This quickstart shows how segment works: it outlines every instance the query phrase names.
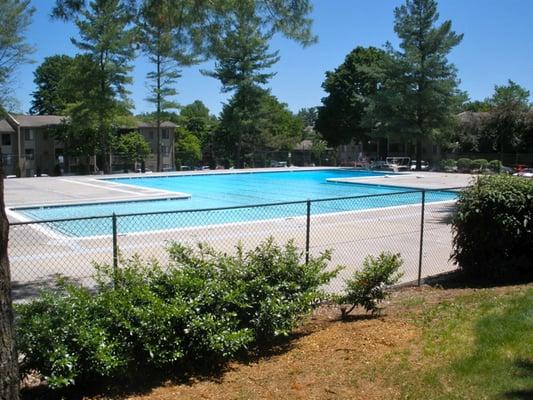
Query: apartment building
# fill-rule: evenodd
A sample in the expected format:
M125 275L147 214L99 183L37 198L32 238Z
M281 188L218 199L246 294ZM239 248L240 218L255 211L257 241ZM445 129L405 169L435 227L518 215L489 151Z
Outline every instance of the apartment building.
M39 173L53 175L57 170L58 166L62 167L66 163L65 148L63 143L55 139L53 132L53 128L65 123L65 117L52 115L9 115L0 122L1 150L5 176L17 174L17 164L20 169L20 176L33 176ZM136 126L132 128L123 128L116 131L118 135L134 130L140 133L150 145L151 153L145 161L145 169L157 171L157 131L156 124L137 121ZM160 144L161 154L161 165L163 170L175 170L174 151L175 132L177 125L171 122L165 121L162 125L162 131ZM69 166L74 168L81 161L76 157L71 157L68 161Z

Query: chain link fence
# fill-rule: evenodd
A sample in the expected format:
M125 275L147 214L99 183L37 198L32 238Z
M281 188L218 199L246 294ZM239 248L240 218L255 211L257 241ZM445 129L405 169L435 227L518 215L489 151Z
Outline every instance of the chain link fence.
M376 255L383 251L399 252L404 260L403 282L420 282L421 278L453 270L456 266L449 260L452 247L451 222L455 201L455 190L408 190L399 193L219 208L136 214L119 214L99 217L11 223L9 249L14 296L16 300L33 296L42 287L53 285L60 276L86 286L94 285L95 264L110 264L120 268L120 261L137 255L145 260L156 260L164 265L168 260L167 249L172 242L193 246L207 244L220 251L228 253L234 252L239 242L246 251L272 236L279 245L292 239L302 252L302 261L311 256L315 256L327 250L332 250L331 269L340 264L346 267L326 288L330 292L342 292L345 279L361 266L364 259L368 254Z

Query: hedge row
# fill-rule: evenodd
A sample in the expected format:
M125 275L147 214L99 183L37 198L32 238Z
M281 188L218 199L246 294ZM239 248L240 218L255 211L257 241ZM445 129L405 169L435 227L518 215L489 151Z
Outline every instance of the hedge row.
M310 311L322 298L321 286L329 281L337 272L326 272L329 253L310 259L308 264L300 263L301 255L292 242L283 247L277 246L272 240L268 240L255 249L246 253L239 247L235 256L217 252L205 245L193 250L174 243L170 248L171 264L164 269L155 262L146 264L137 258L127 261L115 272L108 266L98 266L98 286L95 292L69 284L63 284L59 291L45 293L35 301L16 307L19 352L24 355L21 364L22 374L37 370L52 388L63 387L97 378L127 376L131 370L143 367L160 368L187 363L214 365L257 343L290 333L300 317Z
M440 168L445 171L453 171L457 170L459 172L477 172L490 171L496 173L502 172L502 163L498 160L494 160L488 161L485 159L478 159L472 160L468 158L461 158L457 160L450 159L442 160L440 163Z

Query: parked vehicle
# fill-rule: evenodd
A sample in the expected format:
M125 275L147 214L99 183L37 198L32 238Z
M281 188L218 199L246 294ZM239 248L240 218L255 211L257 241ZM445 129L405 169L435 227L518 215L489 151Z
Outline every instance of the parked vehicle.
M533 168L524 168L520 170L522 171L513 174L514 176L518 176L530 178L533 178Z

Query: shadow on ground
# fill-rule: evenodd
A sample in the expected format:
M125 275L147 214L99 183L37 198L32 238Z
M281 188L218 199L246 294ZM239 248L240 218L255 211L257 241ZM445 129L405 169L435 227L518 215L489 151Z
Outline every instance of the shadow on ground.
M533 357L532 360L519 360L515 362L515 366L519 369L521 375L529 382L531 382L531 387L528 389L515 390L504 393L503 397L506 399L519 400L533 400Z
M20 282L22 281L12 281L11 285L12 293L12 300L15 302L22 302L29 301L38 297L41 292L45 290L50 290L57 289L59 281L75 284L80 284L84 278L76 279L78 278L67 278L57 274L52 274L50 275L40 277L39 280Z
M449 289L483 288L489 288L524 284L533 281L528 277L497 279L486 279L474 278L469 276L460 270L456 270L424 278L423 278L422 283L429 286L438 288Z

